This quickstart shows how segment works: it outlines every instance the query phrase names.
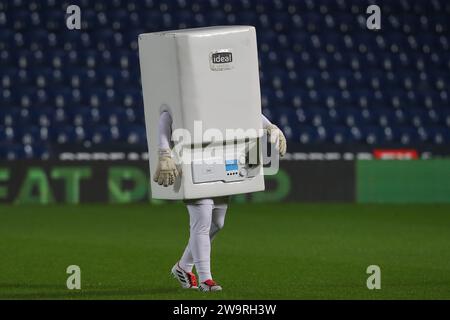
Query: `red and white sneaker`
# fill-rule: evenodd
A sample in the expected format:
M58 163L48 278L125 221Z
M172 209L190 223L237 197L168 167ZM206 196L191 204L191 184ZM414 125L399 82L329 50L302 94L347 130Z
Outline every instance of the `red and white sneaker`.
M201 283L200 282L199 289L201 291L207 292L214 291L221 291L222 289L223 288L214 281L215 280L209 279L205 281Z
M183 288L188 289L198 289L197 280L195 274L191 272L187 272L180 267L178 262L173 267L171 271L172 275L178 280Z

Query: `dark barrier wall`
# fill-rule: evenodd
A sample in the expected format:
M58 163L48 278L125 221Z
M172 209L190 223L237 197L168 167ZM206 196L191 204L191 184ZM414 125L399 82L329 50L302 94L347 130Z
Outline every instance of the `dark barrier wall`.
M282 201L315 202L404 203L450 203L450 160L429 160L395 161L385 160L349 161L282 161L279 173L274 176L266 176L266 192L238 195L233 197L234 202L273 202ZM0 203L26 204L100 202L123 203L157 201L150 199L148 165L145 161L12 161L0 163Z
M289 200L305 202L355 202L355 161L289 161L281 163L282 172L288 174L291 182L291 192ZM266 180L267 184L270 183L270 180Z
M149 186L148 163L144 161L44 161L8 161L0 163L0 202L20 204L37 203L43 204L52 203L109 202L116 203L124 203L148 201L153 201L149 195ZM309 202L355 202L355 163L351 161L282 161L279 173L274 176L266 176L266 191L257 193L234 196L234 201L239 202L296 201Z

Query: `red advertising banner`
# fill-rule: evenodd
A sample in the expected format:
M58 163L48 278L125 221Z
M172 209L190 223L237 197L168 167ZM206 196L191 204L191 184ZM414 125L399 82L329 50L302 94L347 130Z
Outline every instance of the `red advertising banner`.
M411 160L418 159L419 157L417 150L411 149L377 149L373 152L375 160L376 159L387 160Z

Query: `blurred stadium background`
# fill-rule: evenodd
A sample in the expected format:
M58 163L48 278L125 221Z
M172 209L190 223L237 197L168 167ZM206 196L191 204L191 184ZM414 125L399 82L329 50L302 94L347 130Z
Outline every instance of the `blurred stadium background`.
M216 241L218 280L230 289L221 298L449 298L449 256L450 150L450 2L446 0L400 0L396 1L342 0L172 0L0 0L0 203L5 204L64 204L56 206L0 206L0 298L200 298L194 293L179 293L174 282L167 287L167 270L178 256L187 236L187 217L183 207L149 200L149 179L137 44L138 33L184 28L234 24L254 25L257 31L263 112L287 134L289 150L278 175L267 177L267 192L235 196L226 232ZM82 295L66 292L64 268L75 262L81 264L86 275ZM376 263L389 273L380 293L369 292L365 286L365 267ZM66 29L66 7L74 3L81 8L81 30ZM381 30L366 29L367 9L372 3L381 7ZM126 207L104 204L75 207L64 205L85 202L129 203ZM273 272L289 283L274 282ZM366 203L403 203L399 205L372 205ZM317 202L311 205L283 202ZM266 206L254 202L275 202ZM347 202L339 205L322 203ZM245 266L240 262L245 254Z
M449 26L450 4L444 0L419 0L381 1L346 0L292 1L269 0L255 1L115 0L55 1L1 0L0 4L1 128L1 159L57 158L61 150L109 150L131 145L134 150L146 150L137 43L137 34L145 32L215 25L242 24L255 25L258 35L263 111L272 120L283 128L291 143L291 148L319 147L323 150L371 151L380 146L410 147L428 151L450 143L450 97ZM366 28L366 8L373 3L381 6L382 30L372 32ZM66 9L72 3L81 7L82 30L68 30L65 23Z
M174 0L128 0L43 1L1 0L0 5L0 160L139 160L132 165L145 174L146 142L139 69L137 35L144 32L215 25L247 24L256 26L258 40L263 112L284 131L289 141L289 154L286 160L336 160L351 161L351 165L332 163L290 164L289 172L304 169L303 186L307 190L298 194L301 200L353 201L362 193L361 198L377 201L380 191L395 181L414 183L413 173L427 185L408 197L414 199L428 189L427 196L418 197L424 201L450 201L448 162L438 162L400 165L407 171L400 179L393 179L391 173L402 174L394 164L360 164L359 159L431 159L447 157L450 152L450 2L443 0L364 1L360 0L279 1L219 0L196 1ZM3 201L11 202L16 196L26 170L16 170L17 162L7 164L2 179L8 183L9 196L4 195ZM81 12L81 30L69 30L66 26L66 7L71 4L79 5ZM381 7L381 30L368 30L366 9L372 3ZM338 196L334 182L348 180ZM102 173L95 167L80 178ZM368 185L369 178L380 178L372 184ZM49 173L46 164L43 172Z

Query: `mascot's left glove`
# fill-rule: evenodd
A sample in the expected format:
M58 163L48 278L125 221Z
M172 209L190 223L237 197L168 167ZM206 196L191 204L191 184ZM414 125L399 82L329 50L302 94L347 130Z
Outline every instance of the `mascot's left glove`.
M171 156L171 149L159 149L159 162L155 173L153 178L154 182L156 182L160 185L164 185L164 188L174 184L175 180L179 175L179 172L176 166L174 161Z
M280 156L282 157L285 155L287 148L287 144L286 139L283 133L276 125L272 124L266 128L268 133L270 137L270 142L273 143L277 143L278 141L278 147Z

